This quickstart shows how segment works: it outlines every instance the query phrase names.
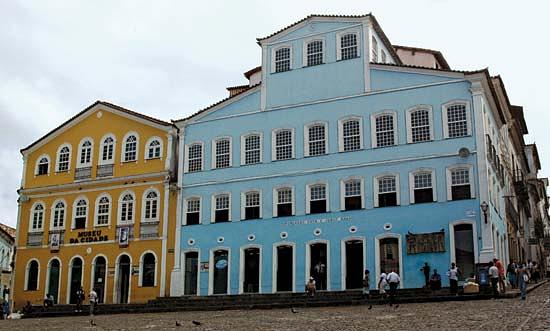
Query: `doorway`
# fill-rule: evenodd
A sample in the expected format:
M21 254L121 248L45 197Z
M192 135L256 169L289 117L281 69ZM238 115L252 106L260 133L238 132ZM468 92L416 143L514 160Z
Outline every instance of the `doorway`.
M54 298L54 303L57 304L59 299L59 290L60 268L60 264L59 260L55 259L53 261L52 259L48 268L49 272L48 279L49 279L48 283L47 294L51 294Z
M399 274L400 268L400 261L399 242L399 238L384 238L379 240L380 254L380 272L390 273L392 270Z
M185 276L184 287L184 295L197 295L198 266L198 252L188 252L184 254L185 266L185 273L184 278Z
M97 256L94 263L93 284L93 288L96 292L98 296L98 303L104 303L105 299L105 290L106 274L106 270L107 266L105 258L101 256Z
M71 277L70 281L70 285L69 304L76 304L77 298L76 292L79 290L82 285L82 280L83 264L82 259L77 257L73 259L70 272Z
M354 289L363 288L363 241L359 240L351 240L345 242L346 280L346 289Z
M123 255L119 257L118 265L117 286L117 303L123 304L128 303L129 299L129 286L130 280L131 266L130 257L127 255Z
M310 277L314 277L316 284L316 290L327 290L327 243L315 243L310 245Z
M277 246L277 253L276 288L276 292L289 292L293 291L293 274L294 270L293 265L293 246Z
M244 250L244 272L243 293L259 293L260 273L260 248L248 248Z
M461 274L462 278L469 277L470 274L475 272L475 265L474 244L473 229L472 224L458 224L453 227L454 232L455 256L455 261L454 261L459 268L462 272Z
M229 273L228 269L229 265L228 255L228 251L224 250L218 250L214 252L213 289L213 294L228 294L228 279Z

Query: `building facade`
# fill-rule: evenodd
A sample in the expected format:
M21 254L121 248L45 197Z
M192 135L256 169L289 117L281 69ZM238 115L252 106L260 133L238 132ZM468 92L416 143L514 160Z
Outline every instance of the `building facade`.
M491 261L494 256L508 262L508 241L504 197L509 188L501 163L491 160L489 137L500 145L508 142L500 131L506 121L505 107L511 108L501 96L487 70L463 72L451 70L440 52L392 45L373 16L323 16L313 15L258 41L262 51L262 65L244 74L250 84L228 88L230 97L175 123L179 128L179 184L181 188L177 211L181 226L176 228L176 246L171 295L202 295L230 293L302 291L309 277L315 277L319 290L342 290L362 287L363 269L370 269L373 285L382 271L396 270L401 276L403 288L424 286L424 276L420 270L425 262L444 273L452 262L456 262L467 277L477 264Z
M13 269L12 266L14 251L15 241L15 229L11 228L11 227L4 224L0 223L0 289L4 290L4 286L11 288L12 272Z
M93 288L99 293L99 302L108 303L142 302L165 294L170 282L164 270L170 270L172 262L166 259L168 248L174 245L169 229L174 227L175 208L171 214L170 202L177 194L170 189L171 179L175 177L175 154L177 130L172 124L148 117L109 103L98 101L29 146L23 149L24 169L20 191L14 286L14 304L17 309L29 301L34 304L41 304L45 294L53 294L56 303L76 303L76 290L82 286L87 294Z

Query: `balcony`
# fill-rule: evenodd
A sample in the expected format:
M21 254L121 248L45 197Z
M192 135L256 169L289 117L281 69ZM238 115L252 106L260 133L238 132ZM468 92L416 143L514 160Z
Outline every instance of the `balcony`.
M146 239L157 238L159 235L158 226L159 228L159 222L157 221L155 222L141 223L140 230L140 238L142 239Z
M505 213L508 220L515 228L519 228L519 215L512 201L512 197L507 196L506 198L505 196Z
M81 168L76 168L75 171L75 175L74 179L77 180L81 180L90 179L91 177L92 167L85 167Z
M112 177L113 175L114 164L107 164L105 165L98 165L97 168L96 177L100 178L107 177Z
M29 232L27 238L27 246L41 246L42 244L43 236L43 232Z

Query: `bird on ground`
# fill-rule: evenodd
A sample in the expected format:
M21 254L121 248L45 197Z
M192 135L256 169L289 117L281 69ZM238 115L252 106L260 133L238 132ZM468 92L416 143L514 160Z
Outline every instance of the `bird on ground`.
M91 320L90 321L91 326L96 326L96 324L93 319Z
M291 307L291 312L295 314L299 312L295 309L293 308L292 308Z
M180 322L176 321L175 323L177 327L182 326Z
M193 320L192 323L197 326L201 325L201 322Z

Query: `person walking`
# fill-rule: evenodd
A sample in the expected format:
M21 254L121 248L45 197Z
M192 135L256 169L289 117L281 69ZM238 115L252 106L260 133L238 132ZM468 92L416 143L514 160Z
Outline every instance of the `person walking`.
M513 289L516 288L517 288L517 279L516 275L517 271L517 267L513 260L511 260L507 267L507 269L506 271L508 279Z
M488 271L490 279L490 281L493 293L493 298L498 298L499 294L498 290L499 276L499 271L497 267L494 262L490 262L490 267Z
M364 272L363 285L363 296L369 296L370 286L370 271L367 269L366 268Z
M82 312L82 303L84 302L85 298L85 293L82 286L76 291L76 307L75 311L78 312Z
M519 270L517 275L518 279L517 283L520 291L520 299L522 300L526 300L526 292L527 284L529 280L528 274L526 270L524 265L520 265Z
M98 297L97 293L93 287L89 294L90 310L90 316L92 316L94 315L95 307L97 303Z
M310 277L308 282L306 285L306 292L308 297L314 297L316 292L316 282L314 278L315 277Z
M504 266L501 261L497 258L494 258L493 260L494 264L497 268L499 277L498 282L500 288L500 292L505 293L505 271Z
M453 262L450 269L448 270L447 275L449 277L450 285L450 293L456 295L458 295L458 279L460 274L460 270L459 269L454 262Z
M425 281L425 287L428 288L429 288L430 284L430 267L428 264L428 262L425 262L424 266L419 270L422 271L424 275Z
M382 272L381 272L378 284L378 288L379 292L381 295L385 295L386 292L385 289L387 285L387 275L383 269Z
M395 269L391 269L393 270L387 275L387 281L389 285L390 289L389 297L390 301L390 306L391 306L396 302L397 292L400 282L400 278L398 274L396 273Z

